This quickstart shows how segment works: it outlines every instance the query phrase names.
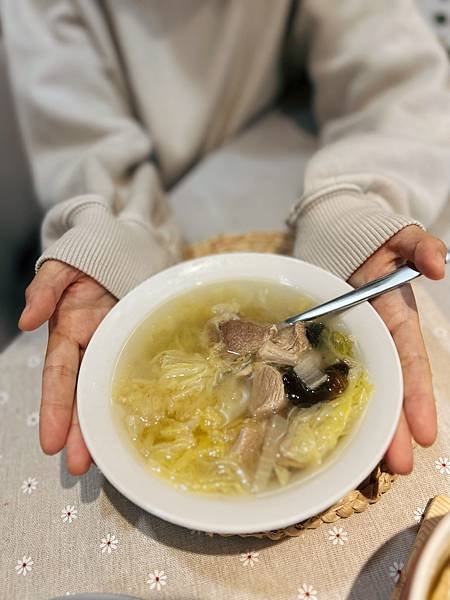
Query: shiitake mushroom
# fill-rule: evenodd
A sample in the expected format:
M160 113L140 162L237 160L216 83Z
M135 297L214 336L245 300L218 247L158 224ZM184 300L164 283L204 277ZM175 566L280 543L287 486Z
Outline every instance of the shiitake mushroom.
M348 384L348 380L349 366L343 361L339 361L324 369L324 373L327 377L325 381L316 388L312 389L306 386L302 380L292 368L285 371L283 375L283 381L286 394L288 398L294 405L302 407L308 407L313 405L318 402L332 400L342 393L346 388Z
M317 347L320 342L322 333L325 327L323 323L314 321L306 325L306 335L309 342L313 348Z

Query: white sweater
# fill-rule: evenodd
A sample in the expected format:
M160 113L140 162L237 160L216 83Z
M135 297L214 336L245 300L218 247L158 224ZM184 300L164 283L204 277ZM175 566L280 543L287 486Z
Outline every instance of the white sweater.
M345 279L391 236L409 223L430 223L448 198L450 146L450 102L447 59L410 0L307 0L297 3L286 0L103 0L2 0L2 16L11 76L20 121L38 195L48 212L43 225L44 252L37 265L50 258L67 262L92 276L119 298L147 277L180 258L180 237L169 217L164 193L204 155L219 146L276 101L283 85L281 63L285 64L293 77L305 68L314 86L314 110L319 129L319 148L307 167L303 194L289 220L297 232L296 256L330 269Z

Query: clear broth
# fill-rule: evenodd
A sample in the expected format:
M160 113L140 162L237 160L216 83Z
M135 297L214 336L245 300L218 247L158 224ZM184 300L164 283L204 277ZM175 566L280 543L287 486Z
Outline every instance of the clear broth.
M223 415L218 408L223 405L224 395L233 393L232 383L227 393L227 376L217 375L220 368L209 355L204 333L205 325L213 316L218 305L234 307L242 318L265 323L276 323L311 306L312 300L293 287L259 280L241 280L202 286L169 301L151 314L131 335L122 352L115 371L112 398L113 410L122 432L151 471L183 489L202 493L232 495L250 492L249 481L242 477L242 470L228 457L247 416L241 414L230 422L224 422ZM315 433L323 455L302 470L305 474L317 469L354 426L366 404L371 392L366 373L356 353L353 341L338 322L332 324L333 341L320 348L324 361L330 363L337 357L352 362L353 391L346 391L339 399L340 405L330 403L314 416L314 427L320 427L320 434ZM279 466L272 476L270 488L279 487L301 472ZM344 431L333 440L333 422L342 427L344 411L346 415Z

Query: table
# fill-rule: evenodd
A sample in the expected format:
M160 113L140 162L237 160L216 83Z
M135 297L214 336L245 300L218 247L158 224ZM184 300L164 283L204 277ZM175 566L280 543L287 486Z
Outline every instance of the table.
M450 308L448 283L427 285L421 282L416 285L426 339L432 361L440 423L440 436L433 448L416 450L416 467L412 476L400 478L380 501L363 513L313 531L304 531L300 537L276 542L266 540L212 537L168 524L136 507L115 490L94 466L85 477L75 478L66 471L64 454L46 458L40 451L38 440L38 415L42 361L46 338L45 329L21 336L0 356L0 417L2 425L0 444L0 524L2 536L0 559L0 600L47 600L53 596L89 591L120 592L143 598L164 598L174 600L284 600L288 599L333 600L381 600L387 598L412 545L421 511L429 498L439 493L450 493L450 325L445 316ZM260 153L257 160L247 153L249 175L236 182L239 194L258 199L256 186L259 180L268 210L274 205L266 199L277 189L278 208L281 212L298 192L302 176L296 160L305 157L305 143L310 148L311 140L292 130L284 116L270 115L264 125L270 133L271 144L283 144L283 160L275 167L265 152ZM221 169L226 171L240 149L232 145L223 155L210 158L216 170L207 178L196 172L174 192L172 201L178 217L186 220L190 205L186 198L200 190L208 204L208 185L212 185L210 198L230 191L230 176L219 190ZM221 223L233 231L233 211L227 215L216 215L215 228ZM192 239L219 231L196 231L197 224L192 222L186 225ZM271 163L273 182L268 187L260 172L267 172ZM258 211L247 210L246 214L250 220ZM272 222L281 222L281 216L274 213ZM247 150L252 145L246 137Z

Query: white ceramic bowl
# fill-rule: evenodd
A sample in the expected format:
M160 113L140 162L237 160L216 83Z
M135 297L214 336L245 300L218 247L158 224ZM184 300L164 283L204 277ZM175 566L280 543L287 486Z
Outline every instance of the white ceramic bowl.
M413 570L409 587L409 593L405 595L409 600L422 599L428 598L432 591L432 586L436 578L450 558L450 514L447 514L438 524L426 543Z
M357 339L361 355L375 386L375 391L361 421L344 445L319 471L300 481L257 497L212 498L181 491L149 473L130 450L114 422L111 407L111 385L116 362L126 341L138 325L154 310L169 300L195 287L222 281L255 278L293 286L320 302L349 291L349 285L326 271L296 259L274 255L251 253L234 253L207 257L179 264L154 276L140 285L119 302L103 321L93 337L85 354L79 376L77 396L80 424L87 445L95 461L107 479L125 496L144 509L170 522L193 529L211 532L234 534L264 531L285 527L310 517L327 508L364 480L383 456L393 435L400 413L403 393L401 370L395 347L383 322L369 304L359 305L342 316L342 321Z

